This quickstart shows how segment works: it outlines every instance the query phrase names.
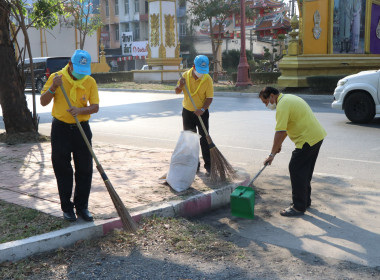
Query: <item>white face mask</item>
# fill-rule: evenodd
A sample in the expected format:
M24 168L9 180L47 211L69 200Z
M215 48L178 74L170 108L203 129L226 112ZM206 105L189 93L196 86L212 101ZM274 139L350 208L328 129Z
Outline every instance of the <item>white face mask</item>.
M274 104L270 103L270 100L269 100L267 105L265 106L270 110L275 110L276 108L276 103L272 103Z
M194 73L198 78L202 78L203 74L199 73L194 69Z

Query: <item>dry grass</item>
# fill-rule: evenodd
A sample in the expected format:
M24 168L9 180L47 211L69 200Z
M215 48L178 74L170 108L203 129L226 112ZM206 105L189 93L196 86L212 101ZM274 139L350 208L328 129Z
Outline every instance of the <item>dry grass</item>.
M22 239L67 227L70 224L62 219L48 215L33 209L26 208L13 204L5 202L0 200L0 243L2 243Z
M123 231L116 230L107 236L93 240L79 241L74 245L68 248L61 248L53 252L32 257L18 262L12 263L11 262L0 264L0 279L28 279L32 274L35 279L52 279L52 275L66 274L69 266L72 270L82 268L83 262L95 262L108 256L128 256L132 251L137 250L142 254L149 253L159 254L165 251L165 255L177 255L182 254L195 256L206 261L233 260L238 260L245 257L244 250L239 248L231 242L225 240L230 234L229 232L217 231L210 226L180 218L163 218L154 217L143 220L140 224L138 231L134 234Z

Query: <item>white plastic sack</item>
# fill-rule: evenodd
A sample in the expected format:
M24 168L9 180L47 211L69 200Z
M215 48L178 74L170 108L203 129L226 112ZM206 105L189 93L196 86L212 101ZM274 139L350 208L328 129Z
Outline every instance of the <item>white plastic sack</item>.
M182 131L172 155L169 169L166 180L167 182L175 191L180 192L188 189L194 180L196 173L198 165L199 157L199 135L191 131Z

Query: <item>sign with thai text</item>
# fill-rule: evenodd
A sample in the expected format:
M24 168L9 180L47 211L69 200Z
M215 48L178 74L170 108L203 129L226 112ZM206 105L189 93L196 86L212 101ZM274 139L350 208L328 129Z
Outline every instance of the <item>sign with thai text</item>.
M121 40L122 48L122 54L125 55L132 55L132 49L133 37L133 33L131 32L122 32Z
M148 41L137 41L132 43L132 56L148 56L148 51L147 49Z

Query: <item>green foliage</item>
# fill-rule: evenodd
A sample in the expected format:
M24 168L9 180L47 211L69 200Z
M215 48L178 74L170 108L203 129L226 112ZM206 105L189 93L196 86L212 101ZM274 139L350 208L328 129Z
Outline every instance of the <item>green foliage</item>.
M337 84L338 81L346 76L347 75L338 75L326 76L323 75L319 76L310 76L306 78L308 85L312 88L325 91L332 91L336 88Z
M200 25L204 21L209 21L209 19L214 19L219 22L217 23L224 22L226 18L230 16L232 11L237 11L238 5L236 1L230 0L227 1L223 0L199 0L195 1L188 1L192 4L188 11L193 15L193 21L195 25Z
M273 84L277 83L278 77L282 75L281 74L280 72L271 72L253 73L251 71L251 81L255 84Z
M94 5L92 0L69 0L63 3L64 16L63 20L66 26L73 26L79 30L80 34L80 48L83 49L86 36L88 35L90 36L94 34L103 24L100 17L99 12L99 8Z
M60 1L56 0L39 0L33 3L33 10L30 16L31 20L33 21L33 25L37 28L44 28L51 29L59 23L58 15L61 15L63 12L62 7Z
M222 54L222 67L225 69L234 69L235 72L239 64L240 58L240 50L232 49L234 50L224 51ZM252 53L250 51L246 50L246 54L247 58L248 61L252 61L253 57Z
M231 75L232 82L235 84L237 81L237 72L233 72Z

